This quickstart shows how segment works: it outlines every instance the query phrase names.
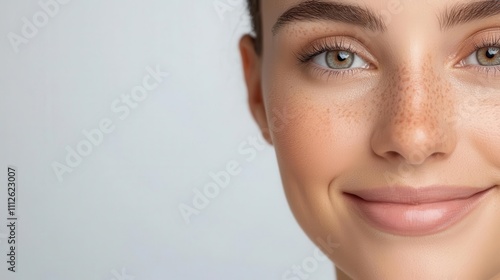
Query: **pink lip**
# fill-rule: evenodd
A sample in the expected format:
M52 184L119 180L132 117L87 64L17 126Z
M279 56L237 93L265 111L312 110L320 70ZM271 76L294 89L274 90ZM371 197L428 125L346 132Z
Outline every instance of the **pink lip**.
M446 229L450 227L461 220L477 206L493 187L488 188L454 187L436 186L417 188L398 186L392 187L346 192L344 194L348 201L369 224L383 231L394 234L403 235L423 235L435 233Z

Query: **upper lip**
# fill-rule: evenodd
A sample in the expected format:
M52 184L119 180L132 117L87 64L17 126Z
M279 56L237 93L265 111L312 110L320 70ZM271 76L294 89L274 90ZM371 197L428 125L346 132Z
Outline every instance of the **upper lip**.
M461 199L466 199L474 195L489 190L495 186L483 188L464 186L435 186L420 187L418 188L406 186L392 186L375 188L349 191L350 192L343 192L348 195L353 195L369 202L389 203L408 204L417 204L438 202Z

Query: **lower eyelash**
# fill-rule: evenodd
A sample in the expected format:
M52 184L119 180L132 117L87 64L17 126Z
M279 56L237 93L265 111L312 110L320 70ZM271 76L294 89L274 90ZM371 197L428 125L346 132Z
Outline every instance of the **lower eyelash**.
M317 72L315 73L319 75L318 76L322 77L326 76L326 80L328 80L333 77L334 78L340 78L345 76L346 75L351 75L363 69L358 68L342 70L330 70L314 66L311 66L313 72Z
M485 76L496 78L500 77L500 65L498 66L486 66L470 65L465 66L468 68L474 68L476 72L477 71L479 72L483 72L487 75Z

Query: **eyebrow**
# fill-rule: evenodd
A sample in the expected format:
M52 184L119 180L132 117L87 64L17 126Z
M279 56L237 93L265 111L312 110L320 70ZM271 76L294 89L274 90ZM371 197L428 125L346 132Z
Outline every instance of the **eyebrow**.
M376 14L367 8L360 7L358 6L330 1L307 0L289 9L279 17L272 29L273 36L277 34L279 30L285 26L294 22L305 21L313 21L324 20L335 21L360 26L375 32L384 32L387 28L381 16ZM438 18L441 30L445 30L454 26L489 17L500 15L500 0L486 0L470 3L459 3L445 10Z
M470 3L464 4L466 3L457 4L446 10L438 19L442 30L448 29L454 26L481 19L494 16L496 15L500 15L500 0L488 0L486 1L482 1Z
M375 31L383 32L387 29L381 17L377 15L368 9L353 5L333 2L328 2L312 0L307 0L289 9L278 18L272 29L273 35L276 35L279 30L284 26L293 22L302 21L310 21L325 20L341 22L356 25Z

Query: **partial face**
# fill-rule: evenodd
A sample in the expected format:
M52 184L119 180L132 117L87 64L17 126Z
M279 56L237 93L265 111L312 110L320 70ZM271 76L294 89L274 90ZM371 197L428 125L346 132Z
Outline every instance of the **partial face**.
M342 271L354 279L489 279L500 276L500 101L500 1L481 2L464 0L349 0L335 1L263 0L261 4L263 19L263 53L259 56L252 52L248 38L242 40L242 51L252 111L264 134L275 147L283 183L291 209L305 232Z

